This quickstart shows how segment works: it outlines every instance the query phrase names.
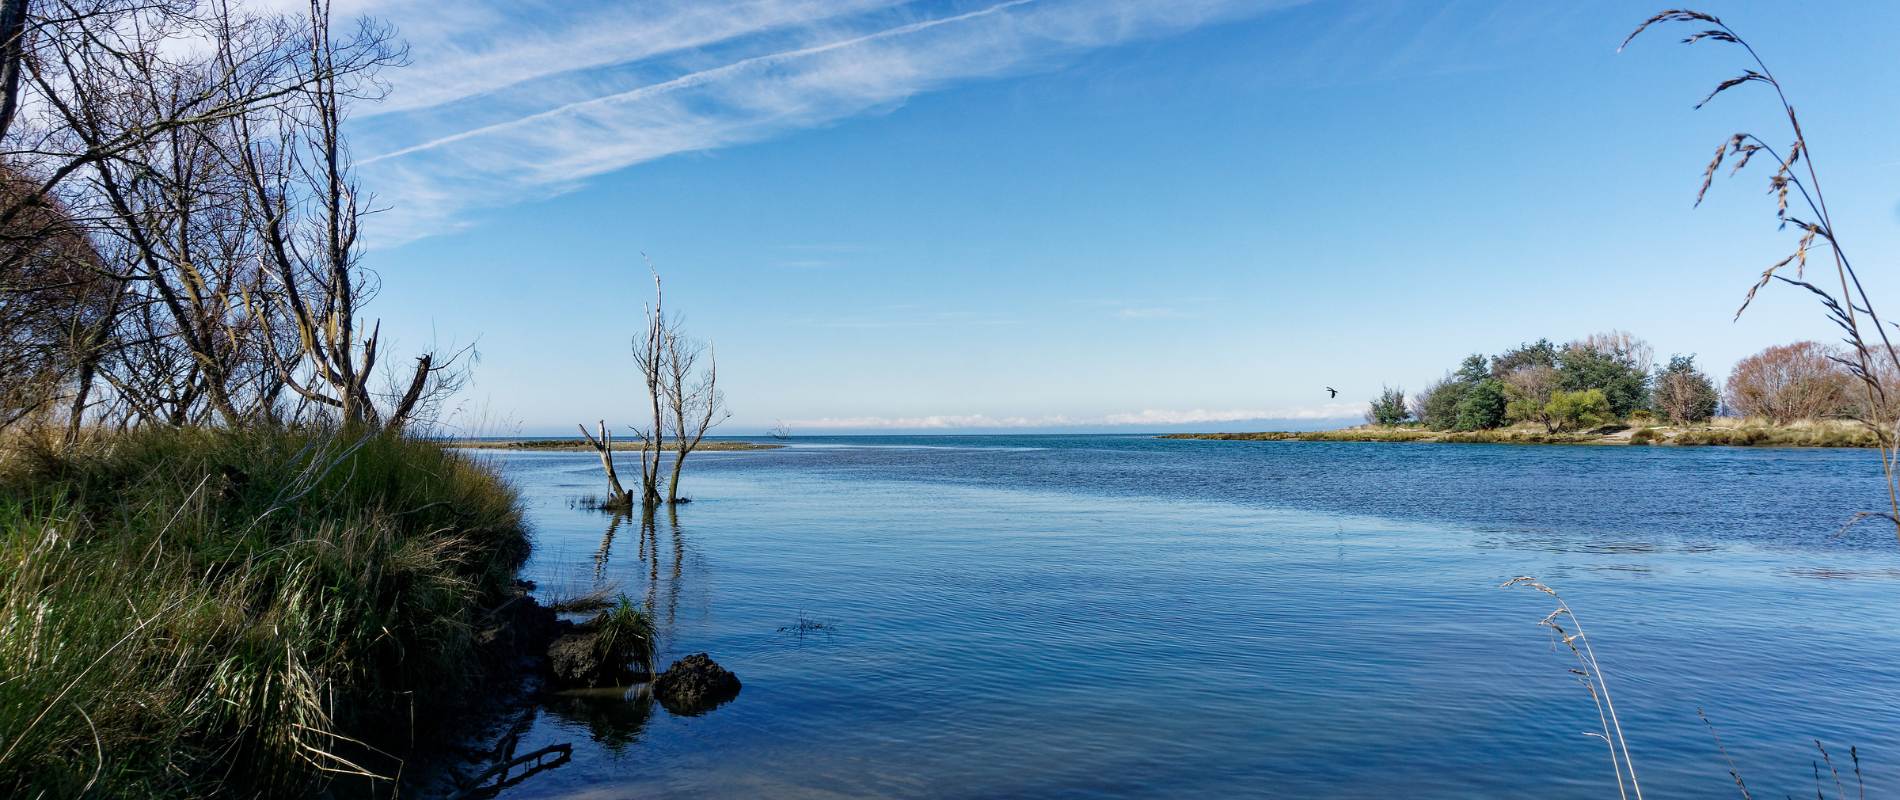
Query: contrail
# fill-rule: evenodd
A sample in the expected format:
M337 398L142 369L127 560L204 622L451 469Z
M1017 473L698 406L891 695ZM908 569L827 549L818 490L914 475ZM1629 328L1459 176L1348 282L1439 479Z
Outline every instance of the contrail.
M725 75L757 65L801 58L882 39L905 35L940 26L996 14L1011 8L1028 4L1036 0L1010 0L996 5L954 16L917 22L831 43L743 59L723 66L688 74L663 82L583 101L571 103L509 121L482 126L376 156L357 163L365 165L400 157L483 135L520 126L591 107L635 100L703 84Z

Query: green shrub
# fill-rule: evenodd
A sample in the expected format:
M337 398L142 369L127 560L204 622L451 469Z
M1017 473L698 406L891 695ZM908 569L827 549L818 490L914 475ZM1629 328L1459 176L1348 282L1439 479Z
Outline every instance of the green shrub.
M1603 391L1597 388L1581 391L1555 391L1546 411L1559 430L1572 430L1602 424L1615 418L1613 410Z
M1507 397L1506 417L1509 422L1531 422L1544 426L1547 432L1555 428L1545 410L1552 392L1558 388L1559 376L1555 368L1545 363L1529 363L1504 372L1499 379L1504 383ZM1501 364L1519 362L1543 352L1548 343L1540 339L1540 344L1531 350L1532 356L1525 355L1524 348L1507 355L1494 360L1494 370Z
M1365 418L1368 422L1376 425L1393 426L1405 423L1411 417L1403 390L1390 387L1383 387L1381 393L1371 401Z
M1558 355L1558 367L1561 389L1573 392L1599 389L1610 407L1609 417L1622 418L1649 405L1648 345L1626 334L1611 332L1590 337L1567 345Z
M1486 378L1472 384L1459 400L1455 428L1462 431L1487 430L1501 426L1505 421L1508 402L1503 384L1496 379Z
M1654 430L1650 428L1643 428L1637 430L1632 433L1629 440L1629 444L1636 445L1645 445L1654 443L1658 438Z
M1456 427L1458 405L1468 387L1449 376L1429 386L1415 398L1415 414L1425 427L1436 430L1449 430Z
M1491 376L1501 379L1512 373L1528 369L1543 368L1556 368L1558 361L1559 350L1548 338L1541 338L1535 342L1524 344L1493 357L1490 362Z
M1718 408L1719 396L1712 379L1694 366L1694 356L1672 356L1669 364L1657 373L1653 395L1656 408L1677 424L1704 422L1712 418Z

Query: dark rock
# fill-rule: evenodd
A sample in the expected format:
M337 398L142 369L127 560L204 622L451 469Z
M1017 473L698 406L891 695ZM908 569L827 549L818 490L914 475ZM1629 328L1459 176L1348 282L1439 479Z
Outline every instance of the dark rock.
M740 692L741 684L736 675L720 666L705 653L697 653L678 660L655 680L653 687L654 695L669 712L678 715L694 715L704 713L733 698Z
M598 634L591 632L568 633L555 639L548 647L548 664L556 684L563 687L583 687L592 688L628 685L639 676L630 666L633 654L620 647L621 652L608 652L601 646Z
M550 642L573 627L571 623L560 620L554 611L536 602L523 588L517 587L515 595L488 615L488 623L476 631L477 643L486 657L497 657L511 659L526 657L537 659L544 655Z
M603 643L601 634L597 632L605 623L606 616L603 612L579 627L561 621L562 631L547 648L548 664L556 685L563 688L596 688L629 685L645 673L635 671L631 666L638 656L635 642L624 637L610 646Z
M596 686L596 675L601 672L599 655L595 647L595 637L590 634L569 634L554 640L548 647L548 661L550 670L557 684L565 686Z

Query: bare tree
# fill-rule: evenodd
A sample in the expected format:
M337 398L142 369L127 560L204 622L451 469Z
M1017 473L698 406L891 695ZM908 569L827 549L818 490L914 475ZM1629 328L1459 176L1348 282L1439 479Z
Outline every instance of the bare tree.
M1571 343L1571 347L1582 347L1598 353L1609 355L1627 361L1633 370L1647 374L1653 366L1654 352L1650 343L1626 331L1613 330L1589 335L1580 340Z
M11 128L19 106L20 90L20 79L29 27L29 0L0 0L0 137L4 137Z
M84 417L99 370L108 369L125 344L177 347L192 358L180 373L165 376L166 396L120 405L153 411L169 405L163 417L180 422L194 417L193 404L208 403L227 422L245 417L234 394L246 382L241 315L235 302L246 282L237 261L212 255L237 253L228 171L219 171L215 128L222 119L285 99L298 81L264 17L235 21L219 7L131 0L45 0L27 20L21 63L25 84L13 97L30 93L33 123L9 125L4 158L38 186L12 194L0 209L0 227L31 215L33 208L57 203L72 210L99 253L114 254L92 263L116 289L101 319L72 326L81 354L71 413ZM147 376L106 376L115 389L143 387ZM128 331L115 328L122 319L161 322L163 328ZM7 255L0 272L18 269L14 254ZM154 362L121 360L143 370Z
M633 427L634 433L640 437L642 504L650 508L660 502L660 469L663 452L666 417L664 408L667 343L672 327L665 315L663 303L664 296L662 281L657 271L652 271L654 286L654 301L645 309L645 327L634 339L632 345L636 367L640 373L650 406L652 417L651 427Z
M1557 368L1546 364L1536 363L1514 369L1504 374L1501 379L1505 386L1507 399L1506 416L1514 422L1535 422L1543 425L1548 432L1556 432L1560 423L1550 411L1549 404L1562 384Z
M1841 363L1843 355L1813 341L1771 347L1737 362L1727 382L1727 403L1743 416L1764 417L1779 424L1802 420L1842 416L1850 411L1854 377Z
M665 363L663 391L672 416L670 433L674 448L674 458L665 501L672 505L680 502L678 491L684 464L690 453L697 449L709 430L729 418L722 393L717 384L716 349L683 336L674 325L668 332L665 341Z
M632 431L640 440L640 479L641 505L650 512L661 503L680 503L679 487L686 458L701 445L708 431L729 417L718 382L716 355L711 346L685 336L678 319L666 315L663 283L657 271L652 271L655 299L646 307L643 328L632 340L633 358L646 392L645 401L653 417L650 427L632 426ZM631 500L618 481L611 458L611 443L602 424L599 438L582 428L583 435L601 456L612 493L631 507ZM665 495L661 496L662 469L669 443L673 456L670 473L665 479Z
M362 268L358 226L367 212L362 191L350 175L349 156L342 130L346 102L376 93L375 71L403 60L388 28L364 21L352 38L339 42L332 37L328 3L317 0L311 4L305 44L308 76L299 113L274 113L263 121L270 134L258 137L253 115L236 115L231 123L243 145L236 160L244 181L264 273L272 280L271 307L258 315L271 339L270 324L290 325L302 349L298 361L275 356L277 377L292 391L314 403L331 408L347 424L368 424L400 429L412 419L432 380L441 379L455 359L439 363L434 352L419 355L404 387L388 393L388 407L380 409L371 383L381 350L380 322L359 321L357 313L372 291L371 276Z
M347 37L333 37L328 0L314 0L302 16L234 12L227 3L179 0L0 0L0 169L8 183L0 208L0 320L51 292L89 286L89 301L66 314L58 341L67 354L56 377L69 402L69 438L86 418L116 415L120 425L282 422L322 415L349 423L401 428L460 380L459 357L425 353L386 389L374 388L382 348L378 325L360 312L375 292L374 275L362 265L357 229L369 201L353 183L342 126L349 104L381 92L377 71L403 59L388 28L363 20ZM44 264L49 243L85 256L66 263L93 274L87 281L55 276ZM25 15L24 34L7 36L16 10ZM37 230L57 217L71 220L62 231Z
M95 331L110 316L120 290L98 271L99 257L84 232L63 208L49 200L18 215L0 233L0 259L11 267L0 271L0 429L51 410L62 388L80 368ZM11 198L34 190L28 181L0 171L0 197Z

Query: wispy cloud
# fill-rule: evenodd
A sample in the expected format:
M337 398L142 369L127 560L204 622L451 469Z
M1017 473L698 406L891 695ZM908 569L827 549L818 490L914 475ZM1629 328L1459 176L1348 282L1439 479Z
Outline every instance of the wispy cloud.
M1296 421L1325 421L1357 418L1364 409L1360 404L1334 403L1316 406L1258 409L1209 410L1205 409L1179 410L1146 409L1141 411L1082 417L1062 415L1020 416L995 416L983 414L948 414L902 417L867 416L794 420L787 424L796 429L833 430L925 430L1113 427L1150 428L1263 420Z
M1333 420L1359 417L1364 410L1363 404L1341 403L1329 403L1324 405L1267 409L1216 410L1197 409L1184 411L1149 409L1134 413L1112 414L1102 418L1104 425L1177 425L1274 419L1279 420Z
M1093 313L1104 313L1116 319L1133 321L1152 320L1174 320L1198 318L1204 315L1203 309L1210 303L1210 298L1195 296L1170 297L1164 298L1144 298L1144 302L1136 302L1124 299L1100 298L1076 298L1069 301L1074 305L1089 310ZM1166 299L1167 305L1152 304L1155 299Z
M967 415L935 415L912 417L893 417L871 416L793 420L786 424L795 429L839 430L848 429L934 430L985 428L1022 428L1068 426L1080 424L1065 417L1057 416L1027 417L996 417L980 414Z
M1093 48L1164 35L1289 4L1296 0L992 0L985 4L883 0L742 0L703 2L522 4L495 0L448 4L416 0L364 0L363 9L393 21L411 41L414 66L391 76L395 89L384 105L359 113L355 127L364 180L391 210L374 220L378 240L401 241L457 227L473 212L570 191L590 178L662 157L750 142L880 109L956 82L1045 68Z
M1121 319L1130 320L1155 320L1187 318L1191 315L1178 309L1167 307L1126 307L1117 310L1116 316Z
M816 327L877 329L882 328L964 327L1015 325L1021 321L1010 314L980 311L928 311L899 306L890 308L884 314L808 318L805 322Z

